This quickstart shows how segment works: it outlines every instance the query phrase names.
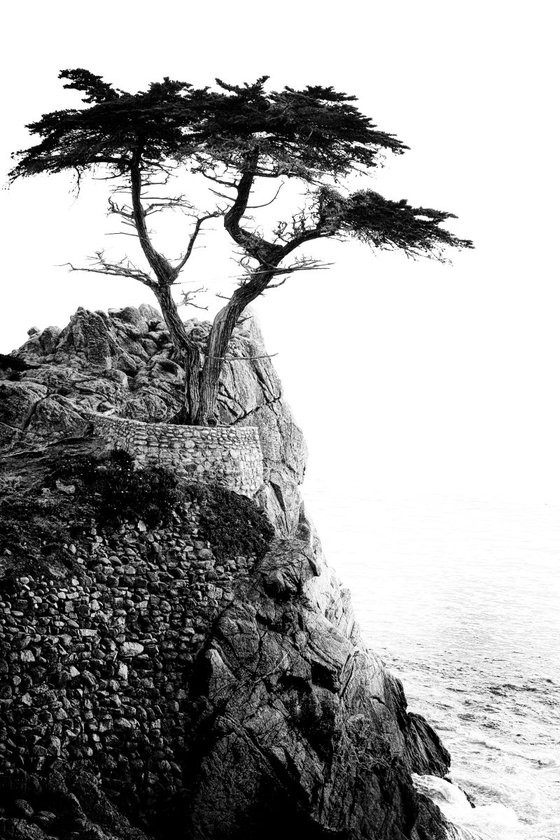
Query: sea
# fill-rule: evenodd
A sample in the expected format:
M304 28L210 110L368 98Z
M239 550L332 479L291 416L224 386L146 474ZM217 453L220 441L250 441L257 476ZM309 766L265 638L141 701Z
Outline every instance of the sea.
M356 614L365 640L403 682L410 709L423 715L437 731L453 757L448 780L427 776L415 778L417 787L430 795L458 828L453 838L495 840L560 840L560 505L438 496L373 497L312 477L303 488L307 507L321 538L327 559L351 593Z

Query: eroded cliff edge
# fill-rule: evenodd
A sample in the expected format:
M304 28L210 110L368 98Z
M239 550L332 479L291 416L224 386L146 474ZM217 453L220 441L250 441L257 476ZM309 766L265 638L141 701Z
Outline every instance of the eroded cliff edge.
M450 758L425 720L408 712L402 686L361 643L348 596L325 562L318 539L305 514L299 493L305 462L305 447L252 317L235 334L231 354L246 361L228 363L222 383L219 407L224 424L257 425L264 454L265 480L255 503L212 487L185 489L170 522L149 528L138 514L114 529L90 523L65 543L36 561L8 549L1 558L0 744L0 836L16 838L207 838L281 838L291 831L308 837L442 840L446 823L436 807L414 790L409 773L444 775ZM39 494L65 509L76 503L75 490L61 482L41 491L61 460L104 451L104 441L93 436L88 409L146 421L170 421L179 408L183 377L157 310L146 306L109 314L79 310L66 328L35 333L11 359L4 358L0 384L0 431L4 493ZM203 344L206 325L191 321L190 328Z

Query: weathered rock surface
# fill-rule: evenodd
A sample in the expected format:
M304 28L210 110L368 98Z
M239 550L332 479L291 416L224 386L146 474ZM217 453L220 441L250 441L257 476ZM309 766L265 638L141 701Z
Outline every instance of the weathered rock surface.
M347 635L348 613L338 622L316 592L315 580L320 574L313 549L304 540L278 540L256 571L257 580L240 584L236 597L219 618L205 650L202 676L204 704L195 727L204 732L205 743L191 795L188 823L193 838L283 836L292 831L297 836L351 838L415 838L443 836L442 826L426 834L423 826L438 812L410 789L409 774L412 767L418 772L446 772L448 757L435 734L423 721L420 741L417 717L408 714L401 685L388 674L377 657L357 644L356 633Z
M14 354L0 358L0 443L13 449L36 447L60 438L84 435L88 422L80 413L80 409L115 413L121 416L146 421L171 422L180 409L185 373L173 358L173 349L159 312L149 305L103 313L79 309L64 330L51 327L36 333ZM298 487L302 480L306 457L305 441L282 395L281 383L266 352L260 331L253 316L249 314L235 332L230 347L231 362L226 363L221 382L219 401L220 421L225 424L253 425L258 427L265 458L266 506L277 525L289 531L298 521L300 502ZM209 330L209 324L190 320L187 327L203 346Z
M149 529L139 520L119 532L85 529L66 549L69 561L61 567L19 565L9 553L0 559L0 837L28 840L94 838L98 840L176 840L253 840L291 836L345 840L445 840L446 823L436 806L414 790L410 773L445 774L450 758L425 720L408 712L402 686L362 644L347 594L326 564L316 534L306 518L298 490L305 463L304 441L281 395L281 386L269 359L231 362L223 378L220 403L223 422L258 425L265 457L265 484L258 501L276 527L276 535L263 556L240 554L234 539L218 540L219 511L214 534L203 514L213 492L178 509L172 527ZM83 408L147 420L169 420L179 407L183 373L173 359L168 337L157 310L147 306L107 314L78 311L66 329L37 331L11 361L2 358L0 414L5 485L13 489L13 473L36 483L62 454L100 447L89 435ZM238 330L231 347L234 357L265 355L257 327L249 319ZM60 504L72 504L71 488L59 487ZM194 322L189 325L203 340L208 327ZM242 514L228 528L245 527Z

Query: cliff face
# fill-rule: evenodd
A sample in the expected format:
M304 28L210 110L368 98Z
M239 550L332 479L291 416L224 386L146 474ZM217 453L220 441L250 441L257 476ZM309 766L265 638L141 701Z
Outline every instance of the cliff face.
M96 523L77 529L57 554L30 562L13 549L0 558L0 728L0 836L16 838L191 838L195 840L283 837L290 831L313 838L375 838L379 840L444 840L446 827L439 810L413 789L410 773L445 774L450 758L425 720L408 712L402 686L361 643L348 596L327 565L299 496L306 451L252 318L236 332L231 352L239 358L260 357L227 365L219 405L224 423L259 426L266 478L255 503L218 488L184 488L171 522L147 527L138 513L116 529ZM64 511L76 501L76 490L58 481L46 494L41 489L54 465L70 455L104 450L83 410L110 411L135 419L169 421L179 408L183 377L156 309L141 307L107 315L79 310L65 329L34 334L12 360L3 360L0 401L4 493L48 495ZM203 342L206 327L193 321L189 327Z

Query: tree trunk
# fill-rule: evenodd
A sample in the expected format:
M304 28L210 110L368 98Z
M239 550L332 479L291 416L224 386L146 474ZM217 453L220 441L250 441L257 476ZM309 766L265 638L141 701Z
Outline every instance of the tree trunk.
M142 179L141 148L130 166L131 192L134 222L142 249L150 266L156 277L156 283L149 283L158 301L174 347L183 362L185 370L185 387L183 405L177 420L186 425L193 424L199 411L200 385L200 353L197 345L190 340L179 314L171 291L171 287L176 277L176 271L166 258L153 247L146 224L146 213L142 205Z
M169 330L172 343L182 360L185 368L185 379L184 402L178 418L179 422L188 425L196 424L199 412L200 396L200 352L198 346L191 341L180 317L169 285L160 284L153 289L161 309L164 320Z
M217 401L219 386L219 381L229 341L238 318L243 310L233 306L231 301L220 310L214 320L208 340L207 352L201 376L199 404L195 422L200 425L216 425L218 421L217 414Z
M239 318L247 306L264 291L275 273L274 267L266 266L260 266L256 271L251 280L237 289L227 304L219 311L214 320L209 337L206 356L200 380L200 397L195 422L201 425L216 425L218 421L217 414L217 402L219 386L219 381L231 336Z

